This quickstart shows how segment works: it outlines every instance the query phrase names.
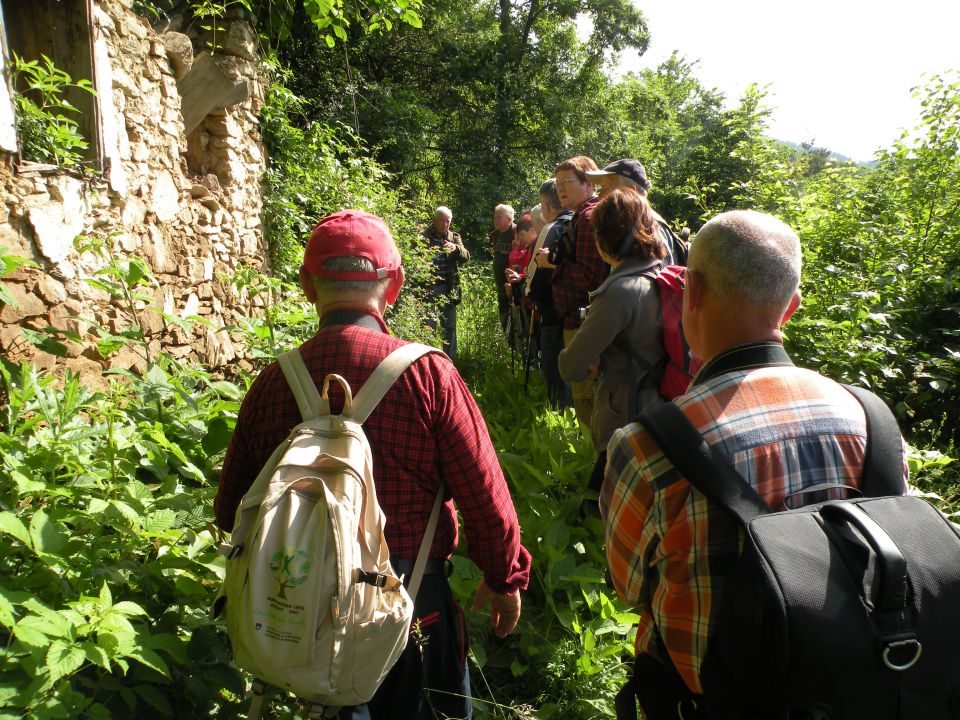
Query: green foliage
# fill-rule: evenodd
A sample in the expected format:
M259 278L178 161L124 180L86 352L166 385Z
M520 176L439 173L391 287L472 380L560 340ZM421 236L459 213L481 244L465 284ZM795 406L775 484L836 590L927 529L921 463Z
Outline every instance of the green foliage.
M19 256L7 254L4 247L0 245L0 279L22 266L35 267L35 263ZM17 302L8 289L2 284L0 284L0 305L9 305L13 307L17 307Z
M873 387L894 404L908 432L922 442L957 443L959 426L953 408L960 384L960 229L960 154L956 143L960 133L960 84L955 75L934 78L918 92L924 112L922 126L879 155L876 167L871 170L844 167L827 169L805 180L799 199L782 205L782 215L798 229L804 242L804 306L789 326L791 348L807 363L835 377Z
M90 80L81 79L74 82L69 74L55 66L50 58L42 54L40 60L25 60L14 53L11 67L13 78L15 115L22 156L28 159L52 163L66 168L80 168L83 157L78 151L88 148L88 144L79 132L76 117L79 112L64 96L64 91L71 86L95 94Z
M307 103L282 84L289 75L274 65L275 77L268 89L261 116L264 139L270 149L270 164L263 178L265 188L263 214L265 236L270 248L274 276L283 280L291 290L296 282L305 244L317 222L327 214L345 208L359 208L382 217L390 227L402 257L406 275L406 285L399 304L391 309L388 316L395 332L407 338L429 341L436 338L423 319L436 312L432 300L425 291L432 281L428 250L418 230L431 219L418 217L404 196L403 190L383 167L368 156L362 143L345 127L312 122L302 115ZM310 326L300 324L305 309L270 303L265 325L255 328L261 320L239 319L240 323L261 336L266 332L271 341L266 356L271 358L276 347L274 335L278 322L290 327L299 338ZM272 282L254 275L255 282L267 285ZM243 280L244 287L253 287L248 280ZM275 309L281 316L270 317Z
M276 43L287 42L300 23L309 26L310 32L332 49L338 41L347 42L349 32L353 30L366 34L392 31L395 24L421 28L422 23L419 13L423 5L422 0L268 0L189 0L185 3L178 0L133 0L133 9L154 23L188 8L192 17L201 23L199 27L209 33L211 50L219 49L216 36L222 31L221 21L232 6L242 7L251 16L264 39Z
M206 608L221 571L214 537L207 526L214 458L224 449L243 389L163 359L142 378L128 377L123 385L113 380L105 390L92 391L68 375L61 388L28 367L0 367L6 401L0 416L0 530L8 539L0 553L0 622L4 627L6 650L0 662L0 707L6 713L38 718L77 717L235 717L245 683L229 663L225 642L207 617Z

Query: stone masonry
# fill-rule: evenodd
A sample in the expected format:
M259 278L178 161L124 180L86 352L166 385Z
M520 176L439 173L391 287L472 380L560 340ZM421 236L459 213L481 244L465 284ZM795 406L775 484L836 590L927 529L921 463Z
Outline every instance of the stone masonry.
M202 49L208 44L171 31L160 35L130 10L130 0L94 0L91 23L105 172L89 178L30 163L18 164L11 153L0 167L0 249L33 262L0 280L17 304L0 305L0 350L14 363L29 358L39 369L69 370L98 377L104 368L146 369L143 353L129 347L103 357L98 349L99 328L116 334L133 325L141 325L154 355L161 349L178 359L214 367L235 363L248 367L238 337L221 329L234 323L234 313L256 314L255 303L234 289L228 277L242 264L266 272L267 252L260 223L261 185L266 160L257 120L263 96L252 29L243 19L226 23L213 54ZM128 302L89 282L112 279L103 274L111 262L122 263L132 257L142 259L155 281L136 289L150 299L135 300L132 314ZM33 347L20 328L42 331L47 326L79 334L83 342L65 341L68 357L60 358ZM221 106L204 107L215 84L223 89Z

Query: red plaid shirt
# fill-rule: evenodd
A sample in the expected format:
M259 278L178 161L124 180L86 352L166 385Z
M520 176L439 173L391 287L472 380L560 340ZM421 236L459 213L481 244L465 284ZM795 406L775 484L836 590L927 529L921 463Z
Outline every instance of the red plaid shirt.
M562 320L565 328L572 329L578 328L580 324L579 309L589 306L588 293L596 289L609 274L610 266L601 259L597 251L591 221L592 210L600 200L594 196L584 201L577 209L571 221L571 226L575 236L575 251L573 257L564 257L554 273L552 283L552 294L555 311Z
M378 498L386 517L385 535L393 558L416 558L441 480L445 485L446 502L442 510L430 554L434 558L448 558L458 543L458 532L454 501L462 517L469 542L469 556L481 569L488 586L500 594L527 587L531 557L520 541L520 531L513 503L481 414L457 370L445 356L433 352L415 362L391 388L363 426L372 450ZM301 419L296 402L277 362L262 370L243 401L224 464L214 508L218 526L231 530L238 504L273 451ZM318 387L327 373L338 372L356 393L382 359L405 341L368 328L349 325L325 326L299 349ZM331 410L336 413L342 408L343 392L335 382L331 386Z

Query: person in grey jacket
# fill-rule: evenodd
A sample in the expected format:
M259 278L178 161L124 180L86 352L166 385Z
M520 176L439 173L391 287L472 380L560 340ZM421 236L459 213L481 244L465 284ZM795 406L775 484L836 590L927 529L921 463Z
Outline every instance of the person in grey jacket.
M599 491L606 461L606 446L614 431L632 421L631 412L638 413L649 405L662 401L659 391L659 378L665 358L660 319L660 306L655 276L665 254L648 201L638 193L616 189L604 197L593 211L593 226L599 256L612 267L610 275L590 296L590 307L578 333L559 356L559 370L564 380L577 382L591 375L597 378L593 415L590 423L592 439L598 457L589 486Z

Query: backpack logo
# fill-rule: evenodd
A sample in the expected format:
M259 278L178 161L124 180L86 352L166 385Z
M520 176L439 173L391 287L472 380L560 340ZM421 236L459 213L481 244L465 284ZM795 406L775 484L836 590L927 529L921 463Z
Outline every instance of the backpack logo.
M299 586L308 580L311 565L306 551L293 548L278 549L271 558L269 566L274 578L278 581L279 588L276 597L281 600L287 600L286 593L286 588Z

